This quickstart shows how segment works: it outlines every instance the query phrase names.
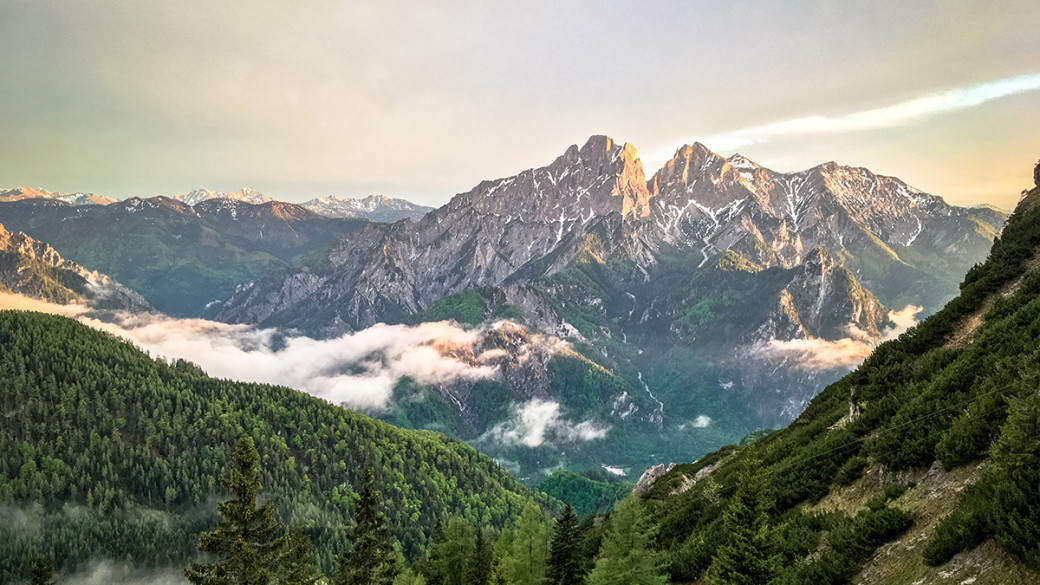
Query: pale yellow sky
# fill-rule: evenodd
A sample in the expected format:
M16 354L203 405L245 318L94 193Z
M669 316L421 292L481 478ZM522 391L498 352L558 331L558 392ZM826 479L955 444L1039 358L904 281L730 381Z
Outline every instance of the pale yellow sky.
M199 187L232 191L245 185L291 201L326 195L357 196L379 193L437 206L479 182L548 163L568 146L600 133L635 144L651 173L681 144L699 140L725 156L738 150L765 166L792 172L832 159L897 177L958 204L987 203L1012 208L1021 190L1032 184L1032 167L1040 155L1040 2L1030 1L714 2L444 2L124 1L14 0L0 3L0 186L26 185L115 196L177 194Z

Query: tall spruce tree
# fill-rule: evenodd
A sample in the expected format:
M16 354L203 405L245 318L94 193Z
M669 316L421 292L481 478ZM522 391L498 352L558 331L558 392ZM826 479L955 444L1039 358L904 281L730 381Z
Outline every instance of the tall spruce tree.
M379 509L379 499L371 466L366 466L363 471L361 484L356 496L354 518L356 526L352 538L352 547L348 550L341 552L338 558L338 569L333 579L334 585L390 585L399 571L399 568L384 515Z
M726 542L718 548L706 575L706 584L711 585L756 585L769 582L774 576L775 565L771 562L766 522L766 504L759 460L752 455L747 461L740 477L738 488L723 515L724 532L726 536Z
M642 502L635 496L630 496L617 505L610 517L610 526L602 542L601 555L587 579L588 585L663 585L669 581L665 574L661 554L650 549L649 545L654 535L654 529L642 508Z
M488 585L490 580L493 558L493 544L486 539L482 529L477 527L474 548L467 575L467 579L468 585Z
M313 585L321 578L313 574L310 562L310 554L312 547L311 540L296 527L289 535L284 558L280 564L283 574L279 580L282 585Z
M551 585L578 585L584 582L585 577L581 553L581 533L577 516L574 509L568 503L556 524L551 542L547 573L547 583Z
M252 438L245 436L239 440L231 458L229 476L220 478L221 485L230 492L231 498L218 503L218 516L216 530L200 534L197 546L199 551L213 556L216 560L210 563L202 563L192 560L183 572L190 582L197 585L266 585L275 581L288 540L287 536L276 536L281 527L274 517L274 506L269 502L257 507L257 498L261 487L259 457Z

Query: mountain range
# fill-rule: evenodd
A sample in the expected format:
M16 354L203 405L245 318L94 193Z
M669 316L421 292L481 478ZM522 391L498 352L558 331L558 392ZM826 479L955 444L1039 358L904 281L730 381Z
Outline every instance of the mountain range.
M1001 227L1006 216L996 209L953 207L894 178L876 175L867 170L828 163L799 173L783 174L759 166L739 155L725 159L699 144L678 149L675 156L647 182L635 148L597 135L580 148L573 146L551 164L504 179L483 182L415 223L370 227L340 241L321 261L325 266L293 289L291 304L268 290L300 277L300 273L245 288L221 310L220 317L229 321L289 324L332 334L418 313L445 297L473 288L490 286L514 290L545 280L584 260L599 261L628 272L619 276L633 287L660 279L669 256L682 256L684 273L707 267L726 250L738 255L752 269L798 266L817 247L834 256L891 307L911 300L933 311L954 293L956 277L978 260ZM335 308L337 328L309 316L318 298ZM653 318L661 313L637 295L632 315Z
M417 220L434 208L416 204L406 200L378 195L372 195L361 198L318 197L299 204L319 215L328 217L368 219L375 222L392 223L405 218ZM74 206L89 205L107 205L117 202L114 198L86 193L54 193L41 189L26 187L8 189L0 188L0 202L19 201L29 199L44 199L64 202ZM283 200L268 196L250 188L243 188L237 191L225 192L203 189L196 189L184 194L172 196L168 198L193 206L204 201L220 199L256 204L275 202L289 203Z
M104 205L72 205L61 200L36 198L0 203L0 223L51 244L70 260L99 271L139 292L160 311L177 316L200 315L208 304L230 296L240 284L295 266L336 242L338 237L365 227L370 221L362 219L324 217L295 204L274 201L252 204L228 198L210 198L192 205L163 196L147 199L133 198Z
M365 226L298 269L256 280L213 308L217 320L301 330L320 337L336 336L381 322L400 323L449 318L488 328L505 313L529 328L567 341L573 351L620 380L598 398L597 424L612 431L572 452L537 458L543 469L559 464L638 471L650 456L682 458L719 442L734 442L753 429L787 424L825 386L864 358L873 346L912 323L914 314L934 312L957 293L960 276L985 255L1007 216L997 209L956 207L893 178L829 162L795 174L775 172L738 155L725 158L698 144L686 146L648 180L635 147L595 135L582 146L572 146L551 164L480 184L415 222ZM460 421L470 417L472 392L432 387ZM548 369L551 392L541 398L566 404L577 391L573 383L551 383L564 375ZM475 442L504 421L491 421L461 437ZM577 426L591 412L565 412L564 419ZM425 423L413 416L396 422L422 427ZM523 418L523 402L513 416Z
M154 310L143 297L107 276L62 258L59 253L46 243L37 241L23 233L10 233L0 224L0 292L9 292L57 304L78 304L99 310L113 310L135 312L148 312Z
M796 417L819 391L863 359L876 344L911 324L916 314L934 312L957 293L960 276L984 256L1007 218L1000 209L954 207L897 179L829 162L795 174L773 171L738 155L725 158L698 144L684 146L648 180L635 147L595 135L582 146L573 145L552 163L501 179L484 181L422 217L388 224L319 215L303 206L275 201L249 189L227 194L199 190L177 199L132 199L107 205L74 206L51 199L0 202L0 221L50 243L73 261L113 276L168 313L335 337L382 323L414 324L451 318L474 329L476 342L462 358L491 375L428 385L401 378L389 403L366 412L403 426L440 430L477 445L531 480L560 466L635 474L655 459L689 459L760 428L781 426ZM371 198L345 207L375 209L386 201ZM503 348L530 358L489 358ZM316 201L333 208L346 202L330 198Z

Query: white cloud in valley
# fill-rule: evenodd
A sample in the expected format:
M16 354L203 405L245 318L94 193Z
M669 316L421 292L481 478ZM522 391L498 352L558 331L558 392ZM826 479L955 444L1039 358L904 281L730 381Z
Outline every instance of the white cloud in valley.
M352 408L381 408L389 400L393 386L402 376L408 376L423 384L442 384L493 378L499 369L488 362L498 356L493 352L479 353L480 331L467 331L450 322L436 322L413 326L380 324L358 332L333 339L319 340L301 336L282 336L277 330L225 324L201 319L177 319L159 315L138 315L118 314L112 322L98 320L79 305L58 305L4 293L0 298L0 309L30 310L78 318L81 322L130 341L155 356L186 359L197 364L212 376L244 381L286 385Z
M891 326L883 331L880 338L872 337L857 328L849 326L848 337L836 340L814 339L772 340L761 347L756 349L762 358L784 360L803 370L822 371L840 369L851 369L863 361L879 343L896 338L916 323L916 317L923 308L913 305L909 305L899 311L891 311L888 316Z
M537 447L552 439L564 442L587 441L604 438L610 430L609 426L600 425L591 420L576 423L568 421L564 418L561 405L554 401L534 399L528 402L518 405L512 418L493 427L481 439L509 446L518 446Z

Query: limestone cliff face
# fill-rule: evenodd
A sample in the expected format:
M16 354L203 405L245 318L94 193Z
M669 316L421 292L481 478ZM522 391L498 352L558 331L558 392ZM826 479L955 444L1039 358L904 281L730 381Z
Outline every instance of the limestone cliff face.
M259 283L238 293L219 314L219 319L235 322L254 322L323 328L330 333L338 332L311 318L316 313L344 324L344 328L361 328L379 321L410 315L428 307L441 298L477 286L501 286L518 279L528 281L563 268L581 251L582 235L608 219L634 238L622 237L617 245L632 248L631 255L649 258L633 226L650 215L650 196L637 152L629 145L620 145L605 136L593 136L583 147L572 146L551 164L507 178L483 182L417 222L405 221L390 226L374 225L356 235L344 239L328 253L319 286L299 303L287 303L280 291L285 288L284 283Z
M995 210L954 207L895 178L875 174L867 169L843 166L831 162L797 173L780 173L761 166L738 154L725 159L700 144L680 148L673 157L649 182L656 236L663 242L701 247L704 262L725 250L736 250L762 266L797 266L809 251L821 247L834 255L845 256L849 269L859 270L878 257L897 260L910 249L926 249L942 253L956 260L977 256L977 248L987 249L993 234L973 229L971 223L983 223L998 231L1006 217Z
M696 264L682 267L685 272L708 268L723 252L732 252L761 268L819 265L838 290L860 299L864 290L876 292L893 305L914 302L934 309L954 293L961 274L984 255L1006 217L996 210L953 207L898 180L830 162L799 173L777 173L736 154L726 159L700 144L684 146L647 182L635 147L595 135L583 147L573 146L549 165L501 179L483 182L417 221L375 226L345 237L312 267L242 287L219 311L219 320L294 326L331 335L385 321L403 320L447 296L474 287L520 287L535 284L577 262L593 261L627 271L632 284L661 277L654 269L663 254L690 253ZM798 319L780 317L771 325L791 336L801 327L825 337L851 324L870 335L876 335L877 309L853 300L835 313L821 312L827 304L810 303L810 284L803 289L791 289L781 303L796 304ZM640 295L631 287L617 294ZM545 322L556 319L541 312Z
M797 322L801 328L800 335L786 336L777 336L778 339L792 339L802 337L812 337L833 340L858 335L875 338L880 336L889 311L874 295L860 286L854 276L821 248L816 248L807 255L796 277L781 293L781 311L788 311L797 316Z

